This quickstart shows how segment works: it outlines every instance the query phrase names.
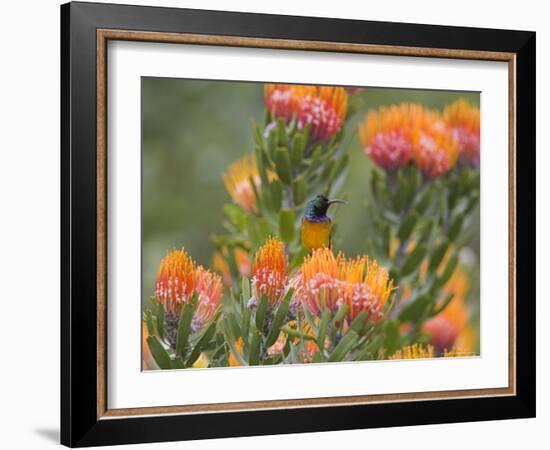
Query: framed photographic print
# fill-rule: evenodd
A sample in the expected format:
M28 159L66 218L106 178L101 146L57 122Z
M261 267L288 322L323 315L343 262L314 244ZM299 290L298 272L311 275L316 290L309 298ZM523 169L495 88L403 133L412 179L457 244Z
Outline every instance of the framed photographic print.
M529 417L535 415L535 182L535 33L529 32L69 2L61 7L62 110L62 334L62 444L85 446Z

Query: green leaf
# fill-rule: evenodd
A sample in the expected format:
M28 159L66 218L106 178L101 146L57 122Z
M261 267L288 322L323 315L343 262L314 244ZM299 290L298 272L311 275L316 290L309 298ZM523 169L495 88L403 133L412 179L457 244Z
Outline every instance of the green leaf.
M243 301L243 305L245 305L246 306L248 302L251 297L250 286L250 282L248 278L243 276L241 285L242 284L241 288Z
M308 123L302 130L302 131L304 138L304 147L306 147L309 141L310 133L310 126Z
M290 160L287 148L282 147L278 147L275 151L274 162L275 160L275 167L278 175L282 182L288 185L292 182L292 176Z
M348 305L344 303L342 303L339 308L333 319L333 323L336 327L340 327L343 325L343 321L349 309Z
M252 125L253 131L253 135L255 144L260 147L263 147L264 143L264 141L261 130L257 123L254 121Z
M325 180L329 179L329 177L336 164L335 160L329 159L331 160L325 161L325 165L321 174L321 179Z
M267 146L268 148L268 152L272 160L274 160L277 147L277 143L278 137L277 131L275 129L271 129L268 136L268 142Z
M400 335L399 330L399 325L397 321L393 320L387 322L385 326L384 346L388 355L393 354L397 350L399 346L399 339Z
M257 248L263 243L263 241L259 227L256 218L253 215L247 216L246 222L246 226L249 238L253 246Z
M262 341L261 335L258 330L253 331L252 339L250 347L249 360L249 365L258 365L259 361L261 346L261 339Z
M350 330L340 341L328 359L329 362L333 362L342 361L353 347L358 340L360 336L354 331Z
M445 309L450 303L453 299L454 298L454 294L452 293L448 293L441 304L438 306L434 306L434 307L431 312L431 316L435 316L445 310Z
M266 347L268 348L275 344L280 333L280 328L284 321L287 316L288 311L289 307L289 301L285 299L279 306L276 311L272 322L271 327L266 340Z
M261 299L258 306L257 307L255 317L255 322L257 330L263 332L264 323L266 314L267 312L268 304L268 300L266 296L264 295Z
M355 331L358 335L361 335L363 330L364 329L368 319L369 315L366 311L363 310L354 318L350 325L349 330Z
M415 208L418 214L420 215L424 214L424 213L430 204L432 199L433 193L432 189L427 189L421 196Z
M248 346L248 342L250 326L250 320L251 314L250 309L246 308L245 308L242 315L242 334L243 342L245 347Z
M428 242L430 238L434 224L432 220L428 220L428 222L421 228L419 238L418 237L419 242Z
M461 229L463 221L463 216L459 214L454 219L449 228L448 233L448 238L450 241L454 241L458 235Z
M294 201L295 205L301 205L305 201L306 197L306 181L304 175L300 175L294 180L292 185Z
M454 272L458 263L459 259L457 254L455 253L449 260L446 265L444 270L440 277L437 280L439 286L441 286L445 285L450 278Z
M284 326L282 327L281 328L281 332L282 331L290 337L293 337L298 338L304 340L314 340L316 339L312 336L292 328L288 326Z
M402 277L406 276L413 272L415 269L419 268L422 261L425 255L426 255L427 249L426 245L422 244L418 244L416 248L409 254L405 260L401 269L400 273Z
M147 339L148 346L155 361L161 369L171 369L171 360L169 355L160 342L156 336L149 336Z
M277 122L277 127L278 145L284 147L288 146L288 140L285 121L282 119L278 119Z
M311 157L310 164L308 169L307 174L310 175L318 168L322 158L322 147L318 145L314 149Z
M236 339L242 335L241 329L240 329L238 321L234 312L230 311L229 311L224 314L225 319L225 322L231 333L234 338Z
M421 296L406 305L399 315L399 319L401 323L406 322L416 322L423 315L425 310L431 303L430 297L426 295L425 296Z
M285 243L291 242L294 237L295 220L295 216L294 211L290 209L285 208L280 210L279 217L279 232L282 239Z
M171 360L171 368L174 369L184 369L185 367L184 361L179 357L175 358L176 359Z
M402 222L398 232L398 237L401 241L405 241L410 237L413 230L417 222L418 218L416 213L413 212Z
M364 348L359 355L358 354L353 360L369 360L374 359L373 357L379 350L384 341L384 337L380 334L373 337L373 338Z
M231 204L225 204L223 207L223 211L231 223L241 229L243 228L246 219L246 215L241 208L235 205Z
M151 335L155 334L155 331L153 323L152 316L149 311L148 313L147 311L145 318L146 323L147 327L147 331L149 335Z
M317 334L317 338L316 340L320 350L323 350L327 331L330 321L331 313L329 309L324 309L321 316L321 320L320 320Z
M276 178L271 181L270 186L271 200L274 210L278 211L281 208L283 195L283 191L281 182Z
M436 270L439 266L446 252L449 245L448 241L445 240L435 248L430 259L429 267L429 271L432 272Z
M208 326L195 346L186 362L186 367L192 366L199 357L204 348L210 343L215 334L217 326L217 315L211 322Z
M304 153L305 145L305 139L303 133L295 133L292 143L291 162L294 167L299 167L302 162Z
M187 343L189 335L191 331L191 325L196 306L196 304L198 297L196 291L192 296L191 300L182 307L180 315L178 322L177 339L176 344L176 353L179 354L183 352Z

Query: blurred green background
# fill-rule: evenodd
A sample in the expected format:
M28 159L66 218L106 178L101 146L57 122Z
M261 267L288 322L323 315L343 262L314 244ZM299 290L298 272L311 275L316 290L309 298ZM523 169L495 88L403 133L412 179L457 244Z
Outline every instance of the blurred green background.
M221 176L227 165L245 154L254 151L250 123L253 118L260 123L263 118L263 83L207 81L144 77L142 81L142 163L143 196L142 201L143 223L143 294L145 298L153 293L155 276L160 261L167 251L184 246L196 261L205 266L210 265L214 248L210 236L222 230L223 204L232 201L224 188ZM347 256L363 253L368 232L365 228L365 191L371 164L363 153L358 140L357 124L368 110L405 101L418 102L428 107L441 110L447 104L463 97L479 106L479 93L398 89L392 88L365 88L357 94L362 100L362 106L349 125L348 133L353 135L350 150L351 161L349 174L340 196L349 203L330 211L337 226L333 240L335 248L344 250ZM474 224L476 229L471 243L474 278L479 278L479 224ZM473 279L472 294L478 296L478 281Z

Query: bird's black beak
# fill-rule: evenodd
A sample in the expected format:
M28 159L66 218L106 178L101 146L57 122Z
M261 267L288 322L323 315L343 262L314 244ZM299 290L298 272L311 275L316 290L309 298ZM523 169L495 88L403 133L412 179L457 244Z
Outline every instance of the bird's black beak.
M342 200L334 199L335 200L330 200L328 203L328 205L337 204L346 204L346 202Z

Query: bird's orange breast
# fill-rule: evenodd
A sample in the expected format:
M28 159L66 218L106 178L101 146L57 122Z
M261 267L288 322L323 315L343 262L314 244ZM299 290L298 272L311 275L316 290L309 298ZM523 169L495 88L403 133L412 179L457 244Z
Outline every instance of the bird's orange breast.
M301 232L302 242L306 248L312 249L330 246L330 239L332 224L330 220L320 221L321 222L311 221L306 218L302 220Z

